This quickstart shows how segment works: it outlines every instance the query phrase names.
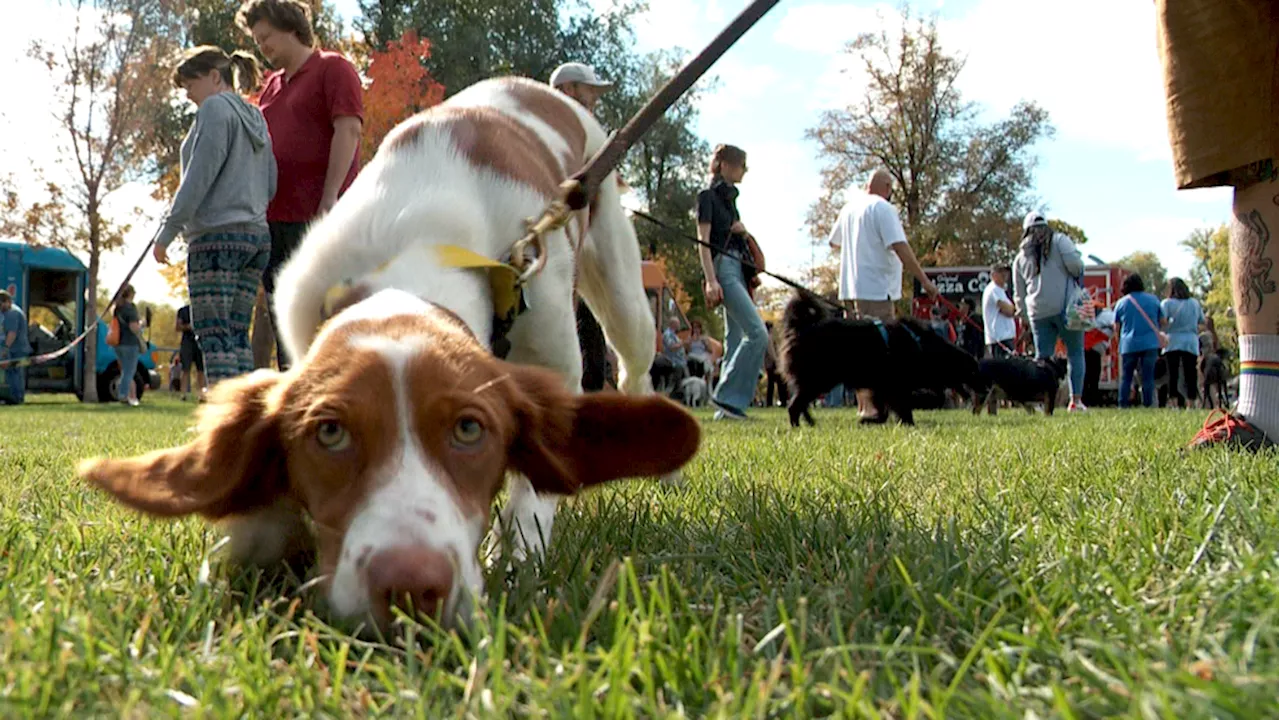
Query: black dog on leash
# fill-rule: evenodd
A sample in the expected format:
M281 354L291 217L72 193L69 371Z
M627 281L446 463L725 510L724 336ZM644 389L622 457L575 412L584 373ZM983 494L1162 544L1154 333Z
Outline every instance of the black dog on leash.
M836 316L808 295L798 292L783 311L779 369L793 396L788 404L791 426L798 426L802 416L809 425L815 425L808 406L839 383L849 388L872 390L877 415L862 422L882 423L887 421L890 409L906 425L914 424L912 391L927 389L939 392L948 388L967 396L979 385L976 360L914 319L902 319L884 323L868 319L845 319Z
M973 415L980 415L984 402L990 415L996 415L996 405L1000 395L1015 403L1022 404L1028 413L1034 413L1034 403L1043 403L1047 415L1053 414L1059 387L1067 372L1067 361L1063 358L1053 358L1042 360L1014 356L1001 358L988 358L978 362L978 372L982 382L980 394L986 401L980 401L976 396L973 405Z

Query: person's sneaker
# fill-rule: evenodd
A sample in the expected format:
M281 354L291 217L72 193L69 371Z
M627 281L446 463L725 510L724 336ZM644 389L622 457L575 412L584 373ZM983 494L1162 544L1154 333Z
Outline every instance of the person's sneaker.
M735 420L747 420L748 416L742 411L720 402L712 398L711 402L718 409L713 415L713 420L722 420L726 419Z
M137 407L141 404L137 399L130 398L126 402L129 406L133 407Z
M1215 409L1208 417L1203 427L1187 446L1190 450L1221 445L1255 452L1276 446L1275 442L1268 438L1265 433L1240 416Z
M1081 412L1079 413L1087 412L1088 408L1082 403L1071 402L1068 407L1068 412L1072 413Z

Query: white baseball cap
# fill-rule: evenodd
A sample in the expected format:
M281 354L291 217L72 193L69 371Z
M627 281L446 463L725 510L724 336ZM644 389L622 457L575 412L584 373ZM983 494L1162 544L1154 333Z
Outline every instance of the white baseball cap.
M598 77L592 67L581 63L565 63L556 68L551 74L549 84L555 87L571 82L576 82L597 87L612 87L613 83L602 80Z
M1047 221L1043 214L1033 210L1026 215L1023 224L1024 235L1031 227L1039 225L1047 225Z

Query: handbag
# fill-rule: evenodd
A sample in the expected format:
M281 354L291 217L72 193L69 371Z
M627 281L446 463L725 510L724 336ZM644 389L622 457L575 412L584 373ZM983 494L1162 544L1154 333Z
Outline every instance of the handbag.
M114 347L119 345L120 339L120 329L118 317L113 314L113 316L110 322L106 340L107 345Z
M1138 301L1130 298L1130 300L1156 334L1158 339L1159 347L1162 350L1167 348L1169 343L1169 338L1168 334L1160 330L1154 322L1145 312Z
M1076 278L1069 278L1066 291L1066 299L1064 305L1064 324L1067 329L1075 331L1082 331L1091 329L1096 326L1096 319L1094 306L1091 295Z

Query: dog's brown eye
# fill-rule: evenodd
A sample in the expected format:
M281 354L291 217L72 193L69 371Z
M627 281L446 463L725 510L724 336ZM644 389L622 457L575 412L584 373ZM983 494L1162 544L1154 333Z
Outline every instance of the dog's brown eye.
M454 427L453 436L455 441L459 444L465 446L471 446L477 444L484 436L484 427L476 418L465 417L458 420Z
M325 421L320 424L316 433L316 441L327 450L335 452L346 449L350 444L350 435L342 425L335 421Z

